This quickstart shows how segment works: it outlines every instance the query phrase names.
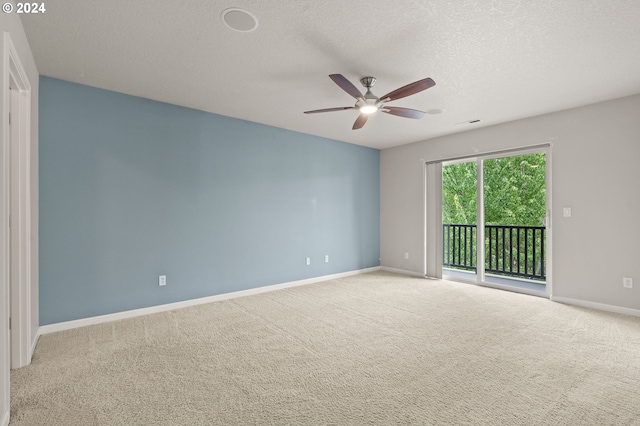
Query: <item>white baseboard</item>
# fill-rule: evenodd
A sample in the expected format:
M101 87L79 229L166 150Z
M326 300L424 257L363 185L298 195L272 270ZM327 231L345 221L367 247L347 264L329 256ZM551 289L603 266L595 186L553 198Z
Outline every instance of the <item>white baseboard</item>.
M38 342L41 332L40 327L39 327L34 337L32 342L30 351L29 356L29 361L31 362L32 357Z
M381 270L389 272L396 273L404 275L408 275L418 277L424 278L424 274L422 273L411 271L394 268L386 267L380 267Z
M551 296L551 300L555 302L589 308L610 312L615 313L629 315L633 316L640 317L640 310L636 309L622 307L577 299L562 297Z
M7 411L3 413L2 418L0 421L0 426L8 426L9 424L9 417L10 413L11 412Z
M209 303L257 294L330 280L350 276L381 270L379 266L375 267L324 276L284 283L271 285L250 289L195 299L138 309L92 317L75 320L40 326L36 336L92 325L140 316Z

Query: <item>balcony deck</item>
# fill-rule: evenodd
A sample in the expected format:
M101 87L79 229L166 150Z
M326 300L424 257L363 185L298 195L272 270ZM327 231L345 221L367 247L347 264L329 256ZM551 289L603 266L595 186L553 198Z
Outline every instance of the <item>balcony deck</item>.
M521 290L527 293L542 296L546 295L546 283L538 280L533 280L515 277L501 276L488 273L485 276L485 284L491 285L500 288ZM443 278L473 283L477 283L477 274L472 271L449 268L443 267Z
M486 284L509 289L517 288L524 291L539 294L546 294L546 260L545 253L546 239L545 226L485 225L485 263L484 267L485 275L484 280ZM477 224L443 224L443 275L456 279L477 282Z

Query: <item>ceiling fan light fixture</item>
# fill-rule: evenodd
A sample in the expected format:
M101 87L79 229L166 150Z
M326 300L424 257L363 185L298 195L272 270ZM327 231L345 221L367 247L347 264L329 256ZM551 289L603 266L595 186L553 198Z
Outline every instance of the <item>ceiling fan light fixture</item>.
M357 103L356 106L359 110L361 114L370 114L374 113L380 109L382 105L378 98L369 91L366 92L368 93L364 96L363 103L362 100Z
M378 107L374 105L365 105L360 107L359 111L364 114L371 114L377 111L378 111Z

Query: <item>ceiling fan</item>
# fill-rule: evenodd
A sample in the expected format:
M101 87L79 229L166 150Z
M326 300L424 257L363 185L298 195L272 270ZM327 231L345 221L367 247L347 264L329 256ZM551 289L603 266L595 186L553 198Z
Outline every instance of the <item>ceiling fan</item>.
M352 128L354 130L362 128L366 122L370 114L380 111L389 114L407 118L418 119L422 118L426 113L418 110L407 108L391 106L387 106L386 103L412 95L434 86L435 82L431 78L427 78L414 82L388 93L381 97L377 97L370 91L376 81L376 77L364 77L360 79L361 84L368 90L364 95L347 79L342 74L332 74L328 76L342 89L357 100L354 106L330 108L307 111L303 112L306 114L319 113L354 109L359 110L360 114L356 120Z

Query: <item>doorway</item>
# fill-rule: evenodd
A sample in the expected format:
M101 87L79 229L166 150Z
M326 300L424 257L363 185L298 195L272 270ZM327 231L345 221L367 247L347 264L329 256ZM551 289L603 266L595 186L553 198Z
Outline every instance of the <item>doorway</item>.
M536 149L513 151L441 162L442 178L441 200L442 212L441 216L442 238L438 242L442 252L441 276L447 279L460 280L493 287L548 297L550 293L550 219L550 162L548 146Z

